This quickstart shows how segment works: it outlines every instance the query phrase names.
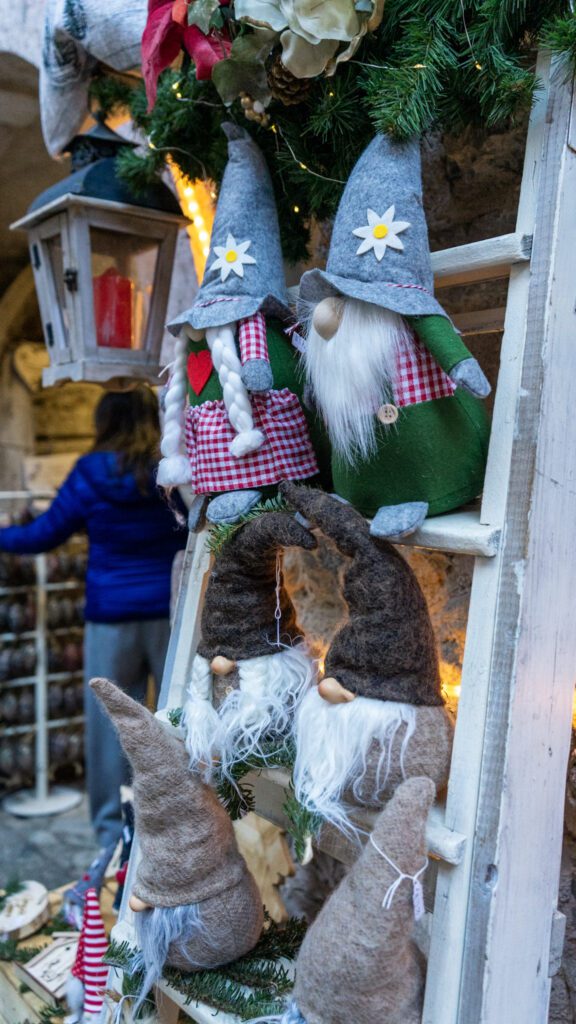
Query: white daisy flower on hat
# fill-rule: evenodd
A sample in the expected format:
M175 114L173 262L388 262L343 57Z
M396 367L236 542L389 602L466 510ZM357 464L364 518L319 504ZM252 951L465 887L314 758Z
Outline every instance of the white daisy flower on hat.
M376 260L381 261L388 247L397 250L404 250L404 244L397 236L411 226L409 221L394 221L395 211L395 206L391 205L381 217L373 209L367 208L367 225L353 229L353 234L363 239L355 254L359 256L373 249Z
M253 242L249 240L237 243L233 235L228 233L225 246L214 246L214 252L218 258L211 265L211 270L220 270L222 283L226 281L231 272L242 278L244 277L244 264L256 264L256 259L246 252Z

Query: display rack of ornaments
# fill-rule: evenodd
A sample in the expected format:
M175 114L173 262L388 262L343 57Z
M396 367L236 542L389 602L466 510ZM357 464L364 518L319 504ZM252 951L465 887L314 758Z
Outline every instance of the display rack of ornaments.
M81 777L83 770L83 692L82 685L84 584L87 554L85 540L74 538L50 554L20 556L0 552L0 788L11 793L6 802L7 809L20 814L32 813L27 807L32 801L37 813L49 813L48 782ZM21 523L30 518L30 511L6 512L7 499L2 510L4 523ZM35 787L19 793L12 792L22 787ZM62 810L58 801L53 810ZM77 796L67 793L68 801Z

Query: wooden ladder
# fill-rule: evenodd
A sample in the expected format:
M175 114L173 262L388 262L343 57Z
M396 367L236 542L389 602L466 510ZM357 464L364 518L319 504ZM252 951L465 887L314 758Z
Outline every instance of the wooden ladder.
M429 519L406 544L475 557L462 681L447 802L430 816L427 841L439 862L422 1024L546 1024L551 975L560 963L563 919L556 909L562 837L564 784L569 747L576 658L576 425L576 116L572 85L549 71L549 61L541 54L537 67L542 82L529 125L515 233L433 253L436 288L509 276L507 307L455 318L463 333L482 334L504 329L484 492L480 508ZM190 537L159 705L159 709L182 705L196 648L209 558L203 536ZM257 812L282 825L285 776L268 770L254 780ZM233 1019L203 1007L183 1007L192 1019L228 1023ZM163 1019L171 1019L182 999L163 985L170 997L164 1004ZM333 853L348 860L346 844L327 843Z

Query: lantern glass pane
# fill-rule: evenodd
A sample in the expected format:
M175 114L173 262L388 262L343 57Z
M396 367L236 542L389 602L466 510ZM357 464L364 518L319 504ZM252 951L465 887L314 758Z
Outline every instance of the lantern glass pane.
M144 347L159 247L158 240L91 226L90 231L95 328L97 344L105 347L139 349Z
M64 344L69 347L69 315L66 301L67 297L64 279L64 260L61 236L58 235L47 239L45 243L47 248L51 273L57 300L57 307L52 311L52 315L59 318Z

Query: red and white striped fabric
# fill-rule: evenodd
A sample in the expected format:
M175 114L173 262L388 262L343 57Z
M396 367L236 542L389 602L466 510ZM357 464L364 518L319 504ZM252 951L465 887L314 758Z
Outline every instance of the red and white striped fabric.
M71 973L84 984L84 996L83 1015L99 1014L103 1003L109 968L102 962L107 949L108 942L100 910L99 900L95 888L86 891L81 933L76 956Z
M254 428L262 430L266 439L260 449L240 458L234 457L230 452L229 447L236 434L229 420L223 401L206 402L196 407L189 407L186 414L185 432L186 448L192 471L191 486L196 495L272 485L282 480L299 480L315 475L319 470L310 440L306 421L297 396L286 389L251 396Z
M242 366L251 359L261 359L269 361L269 357L266 336L266 324L264 315L259 312L250 317L240 320L238 330L238 341Z
M417 338L413 337L410 345L406 345L400 355L397 368L398 376L395 388L394 399L395 406L400 407L452 396L456 387L436 362L427 348L421 344Z

